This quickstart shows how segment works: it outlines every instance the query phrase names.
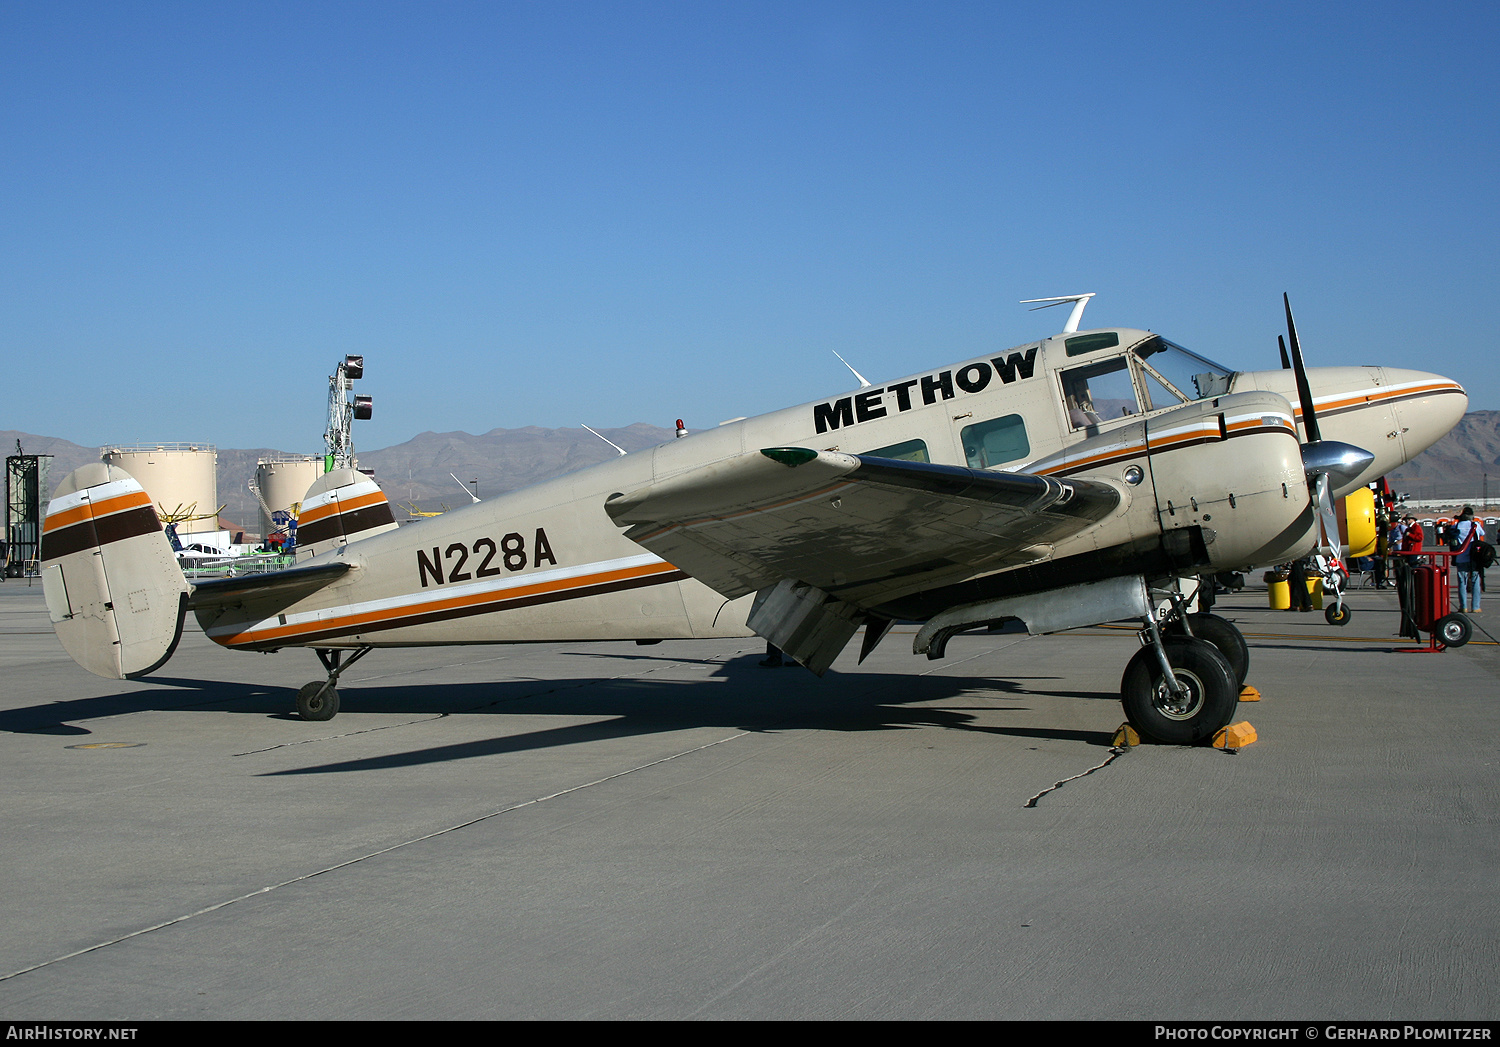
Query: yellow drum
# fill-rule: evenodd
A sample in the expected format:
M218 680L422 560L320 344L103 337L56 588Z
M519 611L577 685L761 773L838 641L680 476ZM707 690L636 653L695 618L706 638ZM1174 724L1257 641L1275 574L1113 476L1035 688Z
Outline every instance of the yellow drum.
M1290 583L1283 576L1278 580L1272 579L1268 581L1269 608L1275 610L1288 610L1290 606Z

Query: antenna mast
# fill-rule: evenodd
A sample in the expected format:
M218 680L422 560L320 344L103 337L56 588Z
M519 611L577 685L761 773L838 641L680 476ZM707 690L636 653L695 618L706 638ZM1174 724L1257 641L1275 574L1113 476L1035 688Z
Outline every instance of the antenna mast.
M1063 296L1030 300L1022 300L1019 304L1046 303L1038 306L1031 311L1047 308L1067 302L1073 302L1074 306L1068 320L1063 329L1063 333L1072 333L1077 332L1085 306L1096 293L1086 293L1086 294Z

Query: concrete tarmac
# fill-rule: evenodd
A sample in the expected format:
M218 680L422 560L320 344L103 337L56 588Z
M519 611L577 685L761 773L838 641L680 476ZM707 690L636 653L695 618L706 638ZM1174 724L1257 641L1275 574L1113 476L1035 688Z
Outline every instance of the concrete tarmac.
M50 631L39 585L0 584L0 750L3 754L0 1015L4 1020L686 1018L1493 1020L1500 1016L1499 647L1475 644L1440 655L1397 654L1395 598L1356 592L1350 626L1265 608L1264 590L1221 600L1218 610L1246 631L1261 702L1239 707L1261 739L1237 753L1153 744L1114 754L1120 674L1138 644L1129 630L1093 629L1051 638L979 633L955 638L939 663L910 655L911 629L896 632L860 667L852 646L822 681L799 668L761 669L758 640L375 651L345 675L338 718L309 724L290 714L295 688L323 675L310 651L248 656L218 650L190 625L175 658L149 681L101 681L71 663Z

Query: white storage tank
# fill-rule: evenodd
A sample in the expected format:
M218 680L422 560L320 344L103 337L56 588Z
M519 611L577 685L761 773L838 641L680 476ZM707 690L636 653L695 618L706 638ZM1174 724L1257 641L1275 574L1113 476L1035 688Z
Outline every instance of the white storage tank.
M159 513L190 513L205 515L206 519L179 522L177 528L178 534L218 531L219 527L215 512L218 508L216 478L217 455L215 445L202 443L165 442L156 444L116 445L101 447L101 459L107 464L122 468L141 484Z
M259 460L256 470L255 484L263 504L260 510L261 536L267 536L277 529L267 514L267 508L272 511L288 510L291 506L302 501L308 489L326 470L323 456L290 456L283 458Z

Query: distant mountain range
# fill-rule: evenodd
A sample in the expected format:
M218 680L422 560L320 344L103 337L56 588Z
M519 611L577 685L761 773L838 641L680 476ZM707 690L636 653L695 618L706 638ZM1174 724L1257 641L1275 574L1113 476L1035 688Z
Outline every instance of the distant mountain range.
M614 458L618 453L597 436L581 428L548 429L534 426L518 429L496 429L484 434L424 432L399 445L375 451L357 450L358 465L374 471L402 520L401 507L410 502L426 512L469 504L469 499L450 473L472 487L475 479L482 499ZM248 487L259 460L318 453L267 448L239 449L217 448L217 498L224 507L220 518L237 530L258 531L259 507ZM54 487L70 471L100 458L99 448L81 446L59 438L0 430L0 444L6 455L14 454L18 439L27 454L51 454L50 483ZM674 437L672 430L637 422L629 427L599 430L611 441L628 451L639 451Z
M1391 474L1390 479L1395 490L1407 493L1414 499L1471 499L1481 495L1487 483L1490 502L1500 502L1500 411L1471 411L1444 437L1426 451Z
M596 436L580 428L549 429L533 426L519 429L496 429L484 434L424 432L401 444L378 450L357 452L361 468L373 469L401 519L400 507L409 503L428 511L468 504L468 497L449 473L468 484L477 479L480 498L515 489L610 459L617 453ZM1467 414L1451 432L1420 456L1391 474L1392 485L1416 498L1474 498L1480 494L1488 473L1492 500L1500 502L1500 411L1478 411ZM265 448L247 449L218 448L218 498L225 506L222 517L240 529L254 532L258 526L258 507L248 487L258 460L304 453ZM0 430L0 444L9 456L20 439L26 454L52 454L50 481L53 486L73 469L99 459L99 448L81 446L59 438ZM600 431L610 440L631 452L641 450L673 438L673 431L644 423Z

